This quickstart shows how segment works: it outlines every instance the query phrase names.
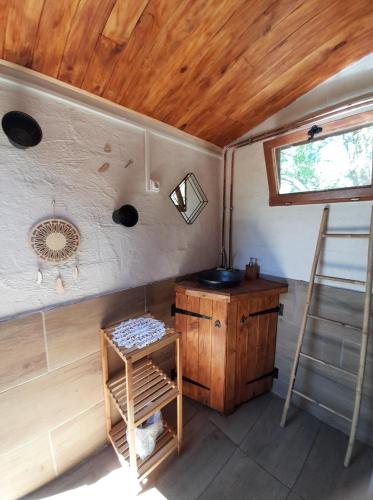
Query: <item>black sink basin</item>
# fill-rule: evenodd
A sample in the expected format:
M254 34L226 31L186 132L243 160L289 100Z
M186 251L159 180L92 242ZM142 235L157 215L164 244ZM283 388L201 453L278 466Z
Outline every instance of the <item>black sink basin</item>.
M207 270L198 274L198 281L203 284L211 288L221 288L234 287L240 284L244 277L244 271L233 269L228 270L219 268Z

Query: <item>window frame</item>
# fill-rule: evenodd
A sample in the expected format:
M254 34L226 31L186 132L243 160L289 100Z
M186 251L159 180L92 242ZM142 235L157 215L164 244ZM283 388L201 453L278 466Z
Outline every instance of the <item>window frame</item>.
M304 143L307 138L308 128L289 133L263 143L264 154L266 166L269 191L269 206L295 205L357 201L373 200L373 160L372 163L372 185L363 187L360 186L319 191L311 191L299 193L294 193L280 194L277 163L277 152L278 148L288 145L295 145ZM322 132L317 135L317 139L347 132L360 128L367 125L373 125L373 110L371 110L322 124ZM317 119L313 123L318 124Z

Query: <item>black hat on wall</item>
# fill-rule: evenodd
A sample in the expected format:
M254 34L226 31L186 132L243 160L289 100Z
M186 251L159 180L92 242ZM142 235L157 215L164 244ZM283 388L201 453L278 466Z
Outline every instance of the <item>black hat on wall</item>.
M139 218L137 209L131 205L127 204L121 207L113 212L112 218L115 223L120 224L126 227L134 227L137 223Z
M21 149L26 149L35 146L40 143L42 136L42 131L37 121L28 114L18 111L10 111L3 116L2 121L2 128L12 145Z

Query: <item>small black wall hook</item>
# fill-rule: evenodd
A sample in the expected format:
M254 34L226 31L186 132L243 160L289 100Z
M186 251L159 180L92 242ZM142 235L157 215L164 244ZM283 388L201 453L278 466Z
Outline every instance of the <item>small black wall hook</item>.
M308 136L308 141L310 141L314 139L314 135L319 133L322 132L322 127L316 126L318 125L313 125L308 131L307 133L309 137Z

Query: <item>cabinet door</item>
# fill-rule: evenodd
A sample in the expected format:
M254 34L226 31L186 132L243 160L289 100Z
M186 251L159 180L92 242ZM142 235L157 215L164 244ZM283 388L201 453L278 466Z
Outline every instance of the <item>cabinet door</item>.
M255 315L255 313L262 312L278 306L279 300L279 296L264 296L264 297L240 301L238 308L237 356L236 375L236 384L237 404L270 390L272 386L276 341L277 317L277 312L268 313Z
M209 404L210 394L211 378L212 330L213 302L207 299L176 293L176 307L190 313L188 314L176 313L176 330L180 332L182 336L182 356L184 387L184 394L203 403ZM192 313L203 316L203 317L194 316Z

